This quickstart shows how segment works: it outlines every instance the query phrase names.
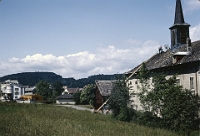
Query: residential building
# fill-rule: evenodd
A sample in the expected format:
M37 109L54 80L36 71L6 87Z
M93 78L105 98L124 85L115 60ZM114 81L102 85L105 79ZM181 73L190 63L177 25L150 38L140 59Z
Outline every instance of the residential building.
M77 92L79 92L83 90L80 88L68 88L67 86L63 86L64 90L62 93L62 95L67 94L71 94L72 95L76 93Z
M75 104L75 102L73 98L73 95L69 94L65 94L58 96L56 99L56 104Z
M34 93L34 89L37 88L35 86L29 87L29 86L25 88L24 93L26 95L30 95Z
M5 101L15 100L20 98L21 95L24 95L25 86L24 88L22 85L21 86L17 80L5 80L7 81L3 82L0 84L1 94L0 100Z

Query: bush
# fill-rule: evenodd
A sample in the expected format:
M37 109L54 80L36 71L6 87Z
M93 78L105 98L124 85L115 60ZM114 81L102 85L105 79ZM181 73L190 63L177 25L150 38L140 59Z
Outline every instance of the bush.
M75 102L75 104L78 104L76 105L80 104L80 100L81 92L76 92L73 96L73 98Z
M121 78L123 79L118 78L115 82L115 84L111 92L110 101L109 100L109 105L113 112L112 116L116 119L122 121L128 121L128 123L131 119L131 117L130 113L131 113L130 109L127 104L129 103L130 99L130 98L132 94L129 94L129 90L130 90L129 86L127 84L127 80L126 82L125 77Z
M157 128L162 128L163 126L163 120L160 118L154 115L150 112L146 111L145 112L135 111L135 115L133 116L131 121L138 124L143 125L150 127Z

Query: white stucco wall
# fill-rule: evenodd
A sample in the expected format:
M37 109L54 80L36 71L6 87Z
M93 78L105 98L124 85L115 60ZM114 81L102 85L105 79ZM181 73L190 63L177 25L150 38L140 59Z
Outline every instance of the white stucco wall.
M198 72L196 73L184 74L176 75L177 79L181 80L180 81L180 85L183 86L184 89L186 89L190 90L196 94L198 94L200 97L200 72ZM137 94L142 90L138 89L138 86L141 86L138 79L134 78L132 80L131 78L128 82L130 85L130 89L131 87L130 93L134 92L135 93ZM134 109L139 110L143 110L142 106L138 97L137 96L136 94L133 98L132 96L130 100L133 100L133 102L129 104L132 105ZM190 80L191 76L193 79L194 89L191 90L190 85ZM152 88L152 79L151 77L150 84L150 88ZM168 79L173 76L172 75L170 76L166 76L166 79Z
M73 99L62 99L60 100L56 100L56 104L73 104L74 106L75 103Z

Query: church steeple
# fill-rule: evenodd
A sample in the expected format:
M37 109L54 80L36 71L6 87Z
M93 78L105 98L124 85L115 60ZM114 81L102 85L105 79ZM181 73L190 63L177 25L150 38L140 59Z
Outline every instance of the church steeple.
M181 45L186 44L187 38L189 38L189 29L190 25L187 23L185 23L183 13L182 7L181 0L176 0L176 4L175 15L174 22L173 26L169 28L171 31L171 49L173 50L180 47Z
M175 15L174 24L181 24L185 23L182 9L181 1L179 0L177 0L176 3Z

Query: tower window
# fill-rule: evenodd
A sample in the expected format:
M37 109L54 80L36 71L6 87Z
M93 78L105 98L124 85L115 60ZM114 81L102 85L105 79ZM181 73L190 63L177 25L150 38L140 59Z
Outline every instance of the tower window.
M180 40L181 44L186 44L187 35L186 34L186 30L185 29L181 29L180 32Z
M175 33L176 32L172 31L172 35L171 39L172 41L172 45L175 45Z

